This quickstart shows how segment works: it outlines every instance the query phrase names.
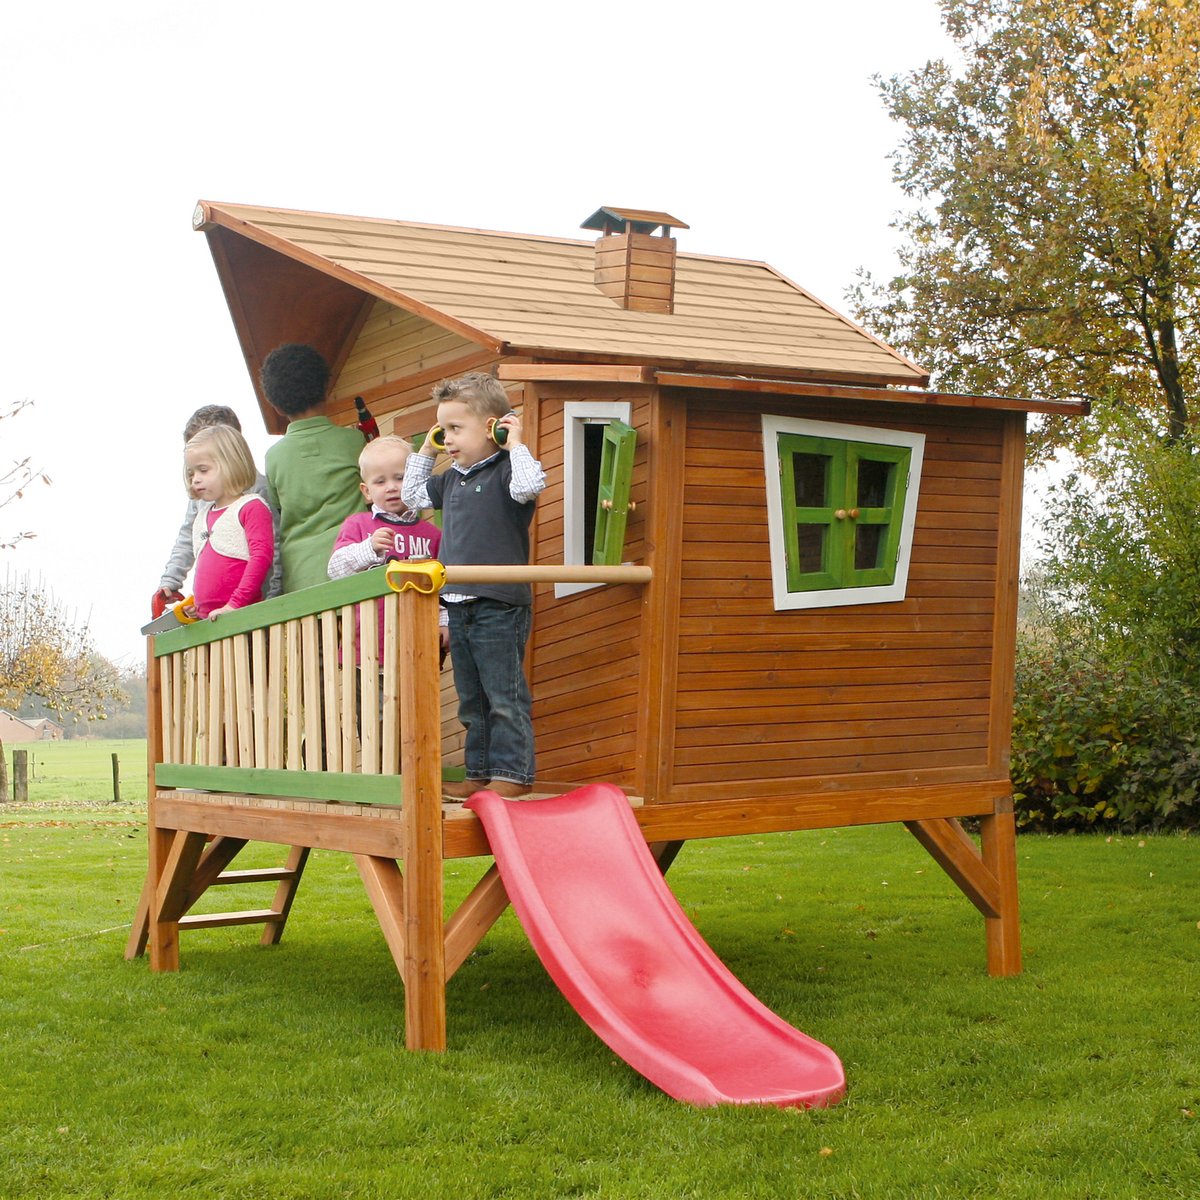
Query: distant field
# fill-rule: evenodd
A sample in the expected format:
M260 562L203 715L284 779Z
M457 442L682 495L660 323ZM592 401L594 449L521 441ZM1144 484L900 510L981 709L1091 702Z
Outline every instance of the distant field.
M112 756L118 755L121 802L146 802L146 739L128 739L112 740L88 739L15 745L6 743L4 748L10 770L10 786L14 750L27 750L29 755L29 800L36 802L100 802L113 800Z

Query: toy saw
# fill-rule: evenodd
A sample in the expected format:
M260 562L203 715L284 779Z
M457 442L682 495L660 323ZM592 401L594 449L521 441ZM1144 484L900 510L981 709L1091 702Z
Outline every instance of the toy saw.
M188 597L174 605L140 629L142 635L156 635L183 626L197 622L198 618L187 615L186 610L194 607L194 597Z

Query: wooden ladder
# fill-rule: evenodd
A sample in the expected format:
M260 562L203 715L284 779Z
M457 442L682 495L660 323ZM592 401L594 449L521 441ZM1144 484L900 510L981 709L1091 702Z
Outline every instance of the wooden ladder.
M181 843L182 853L172 854L163 879L158 881L148 874L139 902L125 951L126 960L144 955L148 941L150 914L156 890L163 896L160 920L174 921L180 930L263 924L262 945L274 945L280 942L310 851L306 846L291 846L284 866L228 871L228 866L247 843L247 839L218 836L203 847L203 834L175 834L192 845ZM216 913L190 914L190 910L210 887L257 883L277 881L277 887L270 907Z

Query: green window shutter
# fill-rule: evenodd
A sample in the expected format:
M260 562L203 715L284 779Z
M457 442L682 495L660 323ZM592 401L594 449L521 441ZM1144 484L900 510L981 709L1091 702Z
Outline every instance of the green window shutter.
M911 455L909 447L782 433L777 437L788 591L797 592L886 585L894 582Z
M622 562L636 437L636 431L622 422L613 419L604 428L595 522L592 561L593 565L618 565Z
M847 550L839 538L834 515L844 488L845 462L841 443L833 440L799 435L782 434L779 438L780 485L784 516L785 553L788 587L791 592L834 588L839 586Z
M901 516L906 498L911 451L908 447L858 443L848 443L846 448L847 462L846 498L850 518L848 532L850 537L844 582L846 586L865 586L888 585L894 581L899 547Z

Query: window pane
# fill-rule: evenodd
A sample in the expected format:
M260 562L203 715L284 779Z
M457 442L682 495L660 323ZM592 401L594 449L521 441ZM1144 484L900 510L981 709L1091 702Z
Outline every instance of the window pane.
M584 553L583 562L590 564L593 560L597 497L603 451L605 423L597 421L583 424L584 455L583 512Z
M797 536L799 561L798 569L801 574L823 571L825 541L828 530L828 526L803 524L798 526Z
M858 471L857 505L862 508L883 507L888 504L889 487L892 474L896 464L865 459L859 459Z
M887 530L886 525L857 525L855 531L855 547L854 564L856 570L870 570L882 565L879 560L884 542L883 536Z
M827 498L830 460L828 456L808 453L797 453L792 456L794 481L795 502L796 508L815 508L828 506L829 502Z

